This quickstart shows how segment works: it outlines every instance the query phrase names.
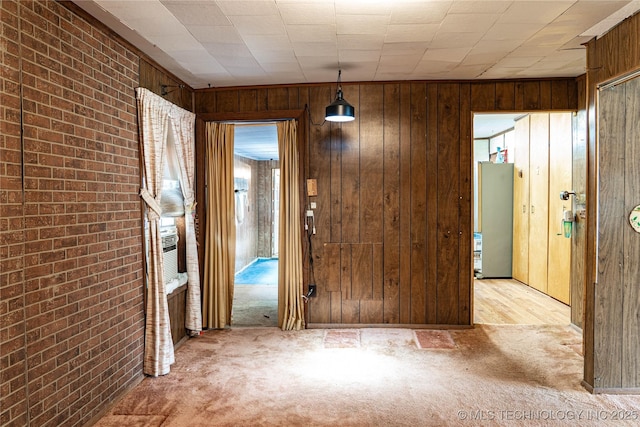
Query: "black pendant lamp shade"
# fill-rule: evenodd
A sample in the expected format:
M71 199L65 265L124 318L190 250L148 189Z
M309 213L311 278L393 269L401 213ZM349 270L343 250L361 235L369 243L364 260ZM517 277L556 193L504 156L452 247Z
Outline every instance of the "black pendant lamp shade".
M353 106L343 99L343 95L341 87L341 70L339 70L338 81L338 86L335 101L326 107L325 121L334 122L344 122L353 121L355 117L355 111Z

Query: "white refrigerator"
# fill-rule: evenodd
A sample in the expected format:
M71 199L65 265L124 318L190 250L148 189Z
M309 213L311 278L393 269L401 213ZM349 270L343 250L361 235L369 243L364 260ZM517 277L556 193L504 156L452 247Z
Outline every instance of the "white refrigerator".
M478 162L478 230L481 238L480 271L475 273L477 278L512 278L513 218L513 177L514 169L511 163Z

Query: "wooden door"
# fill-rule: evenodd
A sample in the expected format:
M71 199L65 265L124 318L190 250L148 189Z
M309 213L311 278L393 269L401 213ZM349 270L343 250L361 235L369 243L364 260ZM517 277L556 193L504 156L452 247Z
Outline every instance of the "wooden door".
M570 304L571 239L564 236L562 224L563 211L572 209L572 200L561 200L560 192L566 190L571 192L572 178L572 134L571 113L550 113L549 120L549 213L547 293L554 298L566 304Z
M513 227L513 260L512 277L517 280L528 285L529 279L529 275L528 271L529 263L529 181L530 177L529 158L529 115L515 121L514 136L514 174Z
M640 234L636 233L629 222L630 213L640 201L640 127L640 78L635 78L625 83L599 90L598 145L598 191L597 280L594 290L594 371L597 387L604 389L619 388L636 391L640 385L640 359L637 352L640 347L640 327L639 314L640 288L637 281L640 276Z
M547 277L548 217L548 198L549 192L548 187L549 143L549 113L544 113L530 114L530 144L529 148L530 164L530 178L529 257L529 285L547 294Z

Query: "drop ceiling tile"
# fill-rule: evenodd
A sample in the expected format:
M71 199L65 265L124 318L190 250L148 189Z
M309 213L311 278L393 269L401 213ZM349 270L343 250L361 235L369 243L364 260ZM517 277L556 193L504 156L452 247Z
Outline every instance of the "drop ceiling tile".
M390 16L393 2L389 1L356 0L334 0L336 13L338 15L381 15Z
M475 32L484 33L488 31L498 19L500 15L494 14L481 14L483 15L464 13L466 14L448 14L441 22L439 30L446 33L453 32ZM483 19L478 19L480 15Z
M584 72L585 50L581 45L592 36L599 35L640 8L640 0L427 0L146 0L142 1L74 0L79 5L190 85L198 85L213 82L216 86L278 83L276 72L291 82L303 78L310 82L335 80L335 71L340 63L345 71L342 79L385 79L476 78L477 70L483 70L479 78L530 77L552 75L576 76ZM527 67L489 66L493 62L504 58L507 65L517 65L537 57L545 58ZM444 56L433 50L425 55L428 49L471 49L458 63L449 62L463 55L454 50ZM422 58L414 70L407 70L421 53ZM395 74L386 71L387 64L396 69ZM234 69L229 72L222 67L223 62ZM208 53L202 45L207 45L214 53ZM284 64L290 64L292 71L287 72ZM402 63L404 54L410 58ZM255 67L256 75L248 73Z
M224 56L218 55L217 58L220 63L230 72L241 68L245 68L241 75L245 75L248 73L260 71L259 74L263 71L258 62L253 57L239 56ZM235 72L231 74L237 75Z
M337 60L330 63L328 62L322 64L322 68L318 67L303 68L303 73L307 81L316 82L336 82L337 78L338 63ZM332 65L331 70L328 69L328 64ZM330 103L333 99L328 99L327 102Z
M483 40L492 41L515 40L525 41L542 29L544 25L537 23L508 23L498 22L483 36Z
M229 20L214 2L191 1L162 0L162 4L170 11L174 14L179 21L186 26L197 25L232 25Z
M579 34L580 30L567 28L567 26L561 25L552 25L546 27L529 38L525 43L525 45L553 46L560 47L574 38L575 34Z
M531 57L536 56L543 57L547 55L551 54L557 50L557 47L552 45L545 45L531 44L525 43L516 49L508 53L508 57Z
M439 24L394 24L388 26L388 27L384 41L388 43L405 42L430 42L435 35L439 27Z
M247 35L263 35L286 34L285 27L279 16L273 15L268 15L266 16L230 16L230 19L237 30L242 36Z
M354 50L348 49L346 50L341 50L338 52L338 56L341 63L362 62L376 62L380 59L381 53L379 50Z
M336 43L337 37L336 25L287 25L287 32L291 42L328 42Z
M523 42L522 40L516 40L512 39L504 40L487 40L483 39L473 46L473 52L479 54L487 54L500 53L503 55L505 55L521 46Z
M430 49L425 52L423 60L432 61L458 62L462 61L470 51L470 48L441 49Z
M448 72L449 78L452 79L461 79L463 80L476 78L480 76L486 71L487 67L476 65L471 66L459 66Z
M303 57L310 54L312 52L314 56L328 56L332 55L337 54L338 49L336 45L332 43L317 43L310 42L306 43L293 43L293 48L295 53L297 57Z
M371 35L338 35L338 47L341 49L350 49L373 50L381 50L384 43L384 35L378 34Z
M292 3L278 3L279 8L284 22L288 25L313 24L313 25L324 24L335 24L335 8L331 2L313 3L303 1Z
M189 50L187 51L178 51L173 54L173 57L177 60L189 64L189 70L196 74L205 72L226 74L227 72L223 66L214 58L205 51L201 50Z
M230 43L204 43L203 45L209 53L217 58L226 57L240 57L251 58L253 57L250 51L244 44Z
M603 17L609 16L624 7L629 2L627 0L623 1L580 1L575 3L563 14L554 20L554 23L564 23L573 25L581 28L581 32L585 31L602 20Z
M468 55L462 60L461 65L470 66L484 66L489 67L504 56L504 53L500 52L488 54L489 53L478 54L474 53L473 48Z
M473 46L483 37L483 33L444 32L439 31L431 42L429 48L440 49L452 49Z
M454 1L448 11L449 14L469 13L472 14L500 14L506 11L511 5L512 1L503 0L495 1L461 1Z
M338 51L334 55L298 57L298 63L302 69L302 71L307 77L310 72L321 73L319 74L326 77L320 80L312 80L310 81L318 82L335 81L337 77L338 67L339 62L338 57Z
M211 42L234 43L243 43L242 39L236 30L233 26L209 26L195 25L189 27L190 32L196 39L202 43Z
M179 36L174 34L166 34L164 35L156 35L148 37L149 40L157 45L163 46L165 52L173 54L173 52L181 51L185 51L197 49L201 44L189 34L183 34Z
M229 16L246 16L250 15L255 16L279 15L279 12L275 2L271 0L267 1L254 1L232 0L218 0L216 3L225 14Z
M416 55L418 54L423 55L427 48L427 44L414 42L402 43L384 43L382 50L382 55Z
M552 1L514 1L504 13L500 17L498 22L503 23L533 23L544 24L554 20L571 7L575 0L554 0Z
M247 35L242 38L247 47L255 53L261 49L270 50L292 50L292 45L287 35L281 34L276 35Z
M400 58L396 56L388 57L381 57L378 69L379 72L382 73L403 72L408 74L412 72L421 61L423 56L417 55L412 57L409 56Z
M507 56L498 61L498 65L503 67L514 68L524 68L531 67L542 59L542 57L521 57Z
M441 20L445 17L452 4L451 1L423 2L403 2L395 3L391 15L391 24L439 24Z
M235 77L240 77L248 75L256 75L262 77L266 76L266 74L258 64L254 62L252 63L249 61L237 61L237 65L233 66L225 66L229 73Z
M293 75L297 74L302 75L302 73L298 65L297 61L293 62L272 62L262 61L258 63L265 72L270 73L289 73Z
M294 50L273 50L262 49L258 50L251 50L252 55L260 64L271 63L285 63L292 64L297 64L297 59L293 51Z
M619 22L630 16L640 10L640 0L635 0L608 15L603 14L599 23L595 24L590 28L580 35L583 36L590 36L594 37L602 35Z
M385 34L388 26L388 17L377 15L336 15L337 30L337 34L344 35L361 35L369 34L374 35L381 34Z

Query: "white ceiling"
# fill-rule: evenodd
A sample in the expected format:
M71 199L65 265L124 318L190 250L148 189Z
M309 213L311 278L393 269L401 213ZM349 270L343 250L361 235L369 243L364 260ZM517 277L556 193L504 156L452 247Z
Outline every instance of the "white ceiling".
M640 0L280 0L74 0L79 5L193 88L332 82L337 79L337 70L342 68L342 81L448 80L519 78L573 77L585 73L586 52L582 44L604 33L627 17L640 10ZM258 160L278 158L275 125L236 127L235 144L237 154ZM476 115L474 119L474 136L488 137L513 127L513 117L508 115Z
M331 82L337 80L337 69L342 68L342 81L361 81L572 77L585 73L585 50L582 44L606 31L640 9L640 0L264 0L75 0L76 3L117 32L193 88Z

